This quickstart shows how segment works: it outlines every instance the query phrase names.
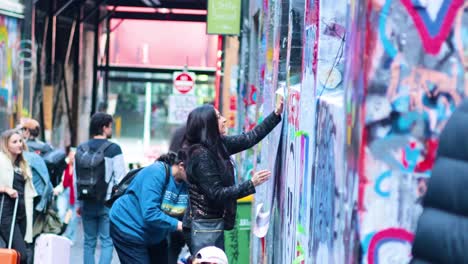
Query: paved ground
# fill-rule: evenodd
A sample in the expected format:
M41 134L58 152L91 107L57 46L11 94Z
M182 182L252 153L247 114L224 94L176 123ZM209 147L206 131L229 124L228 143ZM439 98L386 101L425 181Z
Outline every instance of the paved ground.
M73 264L79 264L83 263L83 230L81 220L81 218L79 218L79 222L77 228L76 241L74 241L74 245L72 246L70 263ZM120 262L116 253L114 249L112 264L120 264ZM99 264L100 249L99 242L96 251L96 264Z
M70 263L73 264L79 264L83 263L83 229L81 221L81 218L79 218L79 222L77 226L77 229L76 240L75 240L71 250L71 256ZM116 251L114 250L113 258L112 260L112 264L120 264ZM99 242L96 251L96 260L95 264L99 264L100 249ZM188 248L186 247L185 246L181 253L181 256L186 256L188 252ZM84 264L88 264L90 263L86 263Z

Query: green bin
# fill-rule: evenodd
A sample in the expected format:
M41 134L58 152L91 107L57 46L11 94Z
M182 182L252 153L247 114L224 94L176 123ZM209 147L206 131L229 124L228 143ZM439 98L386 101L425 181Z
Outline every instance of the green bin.
M225 231L225 251L228 258L230 264L248 264L250 261L250 242L251 220L251 210L252 198L253 197L249 196L238 201L237 213L236 218L236 223L234 229L230 231Z

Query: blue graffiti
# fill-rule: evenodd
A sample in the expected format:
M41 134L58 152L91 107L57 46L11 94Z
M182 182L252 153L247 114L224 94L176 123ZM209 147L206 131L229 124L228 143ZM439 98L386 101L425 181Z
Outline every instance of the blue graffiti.
M309 154L309 137L307 133L302 131L296 132L296 137L301 136L301 154L300 158L301 164L301 176L302 178L301 195L299 203L299 223L305 223L306 212L307 204L307 196L309 192L310 184L310 178L308 174Z
M376 193L382 197L386 198L390 197L390 191L384 191L381 189L381 185L384 180L391 177L392 173L391 171L387 171L378 176L374 187Z
M317 254L319 244L326 244L330 250L333 242L334 222L334 204L335 178L336 174L335 165L335 154L334 149L336 134L336 127L334 123L333 115L329 111L326 103L321 103L319 114L317 142L316 147L316 157L314 175L313 203L312 207L313 227L313 234L315 234L313 241L313 255Z
M379 32L381 40L383 44L384 49L388 54L391 58L395 58L398 52L398 51L394 46L391 41L387 38L385 30L386 24L387 19L389 14L392 1L393 0L387 0L380 14L379 23Z

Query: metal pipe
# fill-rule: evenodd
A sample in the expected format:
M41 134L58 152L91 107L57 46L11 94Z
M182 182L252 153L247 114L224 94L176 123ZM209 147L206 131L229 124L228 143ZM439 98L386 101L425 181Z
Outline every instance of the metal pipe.
M99 9L97 15L96 13L94 28L94 41L93 62L93 77L92 94L91 115L92 115L96 112L97 98L98 89L97 80L98 65L99 47L99 20L100 14Z
M110 63L110 19L107 19L106 25L107 29L106 35L107 33L106 42L106 50L105 48L106 56L106 68L107 68L105 72L104 95L104 102L107 102L108 97L109 83L109 72L108 68Z
M219 102L222 102L222 90L221 86L222 70L223 72L222 65L223 58L224 48L223 50L224 45L223 36L219 34L218 38L217 59L216 71L215 80L215 106L221 113L222 111L222 104Z
M56 36L57 32L56 27L56 18L55 15L52 19L52 33L51 52L51 60L50 79L53 86L55 83L54 77L55 75L55 64L56 58L55 54L56 50Z
M74 61L73 74L74 78L73 82L72 99L72 122L71 144L76 146L78 142L78 129L79 107L80 85L80 66L82 55L81 57L82 46L83 28L83 24L77 23L78 28L78 32L75 33L75 49L73 63ZM84 7L80 6L77 10L76 19L77 21L81 18L84 11Z
M99 19L99 23L101 23L105 20L107 20L115 13L118 6L114 6L112 10L104 15L101 19L101 16Z
M65 58L59 75L58 82L58 90L55 97L53 109L53 123L55 126L58 112L57 111L61 94L62 89L67 86L66 85L66 81L64 86L63 84L63 79L65 79L66 72L65 71L65 65L68 65L72 46L75 32L77 24L77 20L74 20L71 27L70 32ZM65 94L67 102L67 112L68 118L69 116L69 112L68 111L70 110L68 100L68 91L65 91ZM69 123L70 123L71 119L69 117Z
M65 99L67 114L69 128L69 130L70 136L73 132L73 126L72 122L71 109L69 100L69 96L67 84L66 73L65 69L65 65L63 63L62 67L63 73L63 80L62 78L64 92L65 96Z
M53 16L55 17L59 16L62 12L66 10L69 6L75 2L75 0L70 0L66 3L63 6L57 10L53 12Z
M86 21L90 18L98 11L99 11L99 9L101 5L106 3L108 1L106 0L101 0L97 3L96 3L95 7L89 12L88 13L84 18L80 19L80 23L82 23Z
M69 59L73 43L74 35L76 30L77 24L77 20L74 20L72 24L70 34L67 48L64 63L64 65L67 65L69 63Z

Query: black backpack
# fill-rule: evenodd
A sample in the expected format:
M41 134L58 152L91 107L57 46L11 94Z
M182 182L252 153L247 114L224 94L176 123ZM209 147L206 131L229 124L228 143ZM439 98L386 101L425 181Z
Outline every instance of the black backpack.
M77 188L78 200L83 200L104 201L107 193L108 184L105 180L106 171L105 162L105 150L113 144L109 141L106 141L96 150L91 149L88 143L81 144L77 149L75 157L76 182Z
M53 150L48 152L43 156L43 160L45 161L49 174L51 182L54 187L61 183L63 173L67 166L66 159L67 156L65 152L61 149L55 149Z
M112 191L111 198L105 202L105 205L109 208L111 208L114 202L119 198L124 195L127 189L133 180L144 167L136 169L129 171L126 176L121 180L119 184L113 186ZM166 177L165 178L165 183L163 188L162 195L164 195L165 191L166 188L169 182L170 176L169 166L166 163L162 162L164 164L165 168Z

